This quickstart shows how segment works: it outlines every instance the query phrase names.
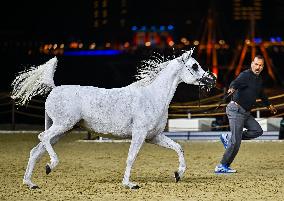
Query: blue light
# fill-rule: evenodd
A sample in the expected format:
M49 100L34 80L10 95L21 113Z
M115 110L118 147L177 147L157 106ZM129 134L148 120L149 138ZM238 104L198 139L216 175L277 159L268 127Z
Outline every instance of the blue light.
M278 36L277 38L276 36L276 41L279 42L283 41L282 40L282 38Z
M260 38L254 38L254 42L258 44L262 42L262 39Z
M64 51L64 56L109 56L122 54L122 51L118 50L80 50L78 51Z
M160 31L164 31L165 30L165 26L160 26Z
M146 31L146 26L142 26L141 29L141 31Z
M173 30L174 28L174 26L172 25L168 25L168 30Z
M137 26L132 26L131 29L132 31L136 31L138 29Z
M270 37L270 41L273 42L275 42L276 41L274 37Z

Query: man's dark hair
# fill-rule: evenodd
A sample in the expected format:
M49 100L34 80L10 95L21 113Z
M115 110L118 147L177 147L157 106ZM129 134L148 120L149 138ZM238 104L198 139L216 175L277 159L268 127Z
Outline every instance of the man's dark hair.
M254 57L260 59L264 61L264 57L261 55L257 55Z

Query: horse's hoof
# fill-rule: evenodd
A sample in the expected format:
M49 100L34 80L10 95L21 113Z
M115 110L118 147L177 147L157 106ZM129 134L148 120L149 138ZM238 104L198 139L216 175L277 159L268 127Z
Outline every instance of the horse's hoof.
M39 189L39 188L36 184L35 186L33 186L29 189Z
M179 176L178 172L174 172L174 174L176 182L178 182L180 180L180 176Z
M47 163L46 168L46 174L48 175L51 171L51 169L49 165Z
M139 189L141 187L137 185L134 186L130 188L133 189Z

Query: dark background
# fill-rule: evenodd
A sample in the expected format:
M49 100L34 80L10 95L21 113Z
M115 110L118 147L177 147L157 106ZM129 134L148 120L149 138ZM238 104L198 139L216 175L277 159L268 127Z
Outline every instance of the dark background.
M27 66L40 64L54 55L39 54L38 49L43 43L69 43L75 40L85 42L96 41L97 46L106 42L117 42L132 41L133 37L131 26L174 25L175 29L172 34L176 42L185 35L189 40L197 40L201 38L209 7L215 10L216 20L217 37L226 41L230 46L229 50L223 51L218 56L220 61L225 67L230 61L238 43L242 43L248 34L249 22L242 20L234 20L233 9L235 1L231 0L222 1L218 0L187 0L165 1L143 0L144 1L125 0L125 8L121 7L123 0L112 1L107 0L108 18L107 25L94 28L94 0L74 1L57 1L53 0L43 1L18 1L12 0L0 2L0 40L1 66L1 91L10 91L10 84L16 73ZM118 56L108 57L60 57L55 79L58 84L71 84L94 85L107 88L120 87L134 81L133 77L136 71L136 67L140 60L152 54L154 47L142 50ZM260 0L262 11L262 19L256 21L256 36L268 41L272 37L283 37L284 29L284 2L280 0ZM283 72L283 47L279 47L278 51L270 50L279 81L276 85L281 84ZM243 6L253 5L254 0L241 1ZM221 84L227 85L231 79L221 79ZM124 26L119 25L122 17L125 21ZM123 9L127 10L125 14L120 14ZM27 54L29 50L33 50L31 54ZM204 64L202 58L199 63ZM104 0L96 0L100 3ZM250 61L246 61L248 66ZM163 53L164 49L159 51Z

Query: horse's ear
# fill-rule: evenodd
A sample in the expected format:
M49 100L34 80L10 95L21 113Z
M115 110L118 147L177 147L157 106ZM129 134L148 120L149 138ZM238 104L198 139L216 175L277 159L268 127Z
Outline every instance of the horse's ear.
M192 56L194 48L191 48L191 50L187 51L182 54L181 58L179 58L176 60L180 63L183 63L181 62L186 63L191 56Z
M183 53L182 57L184 61L187 61L191 56L192 58L193 50L194 52L194 47L192 48L188 51L187 51L184 53Z
M187 60L187 52L184 53L178 58L177 59L178 62L182 64L186 64L185 63Z
M182 57L181 58L177 58L177 61L182 64L183 62L184 64L184 61Z
M188 52L183 53L181 58L183 58L181 59L185 62L189 59L190 55L190 51L186 51Z
M196 48L194 47L192 48L188 51L189 53L188 60L190 56L191 58L194 50Z

